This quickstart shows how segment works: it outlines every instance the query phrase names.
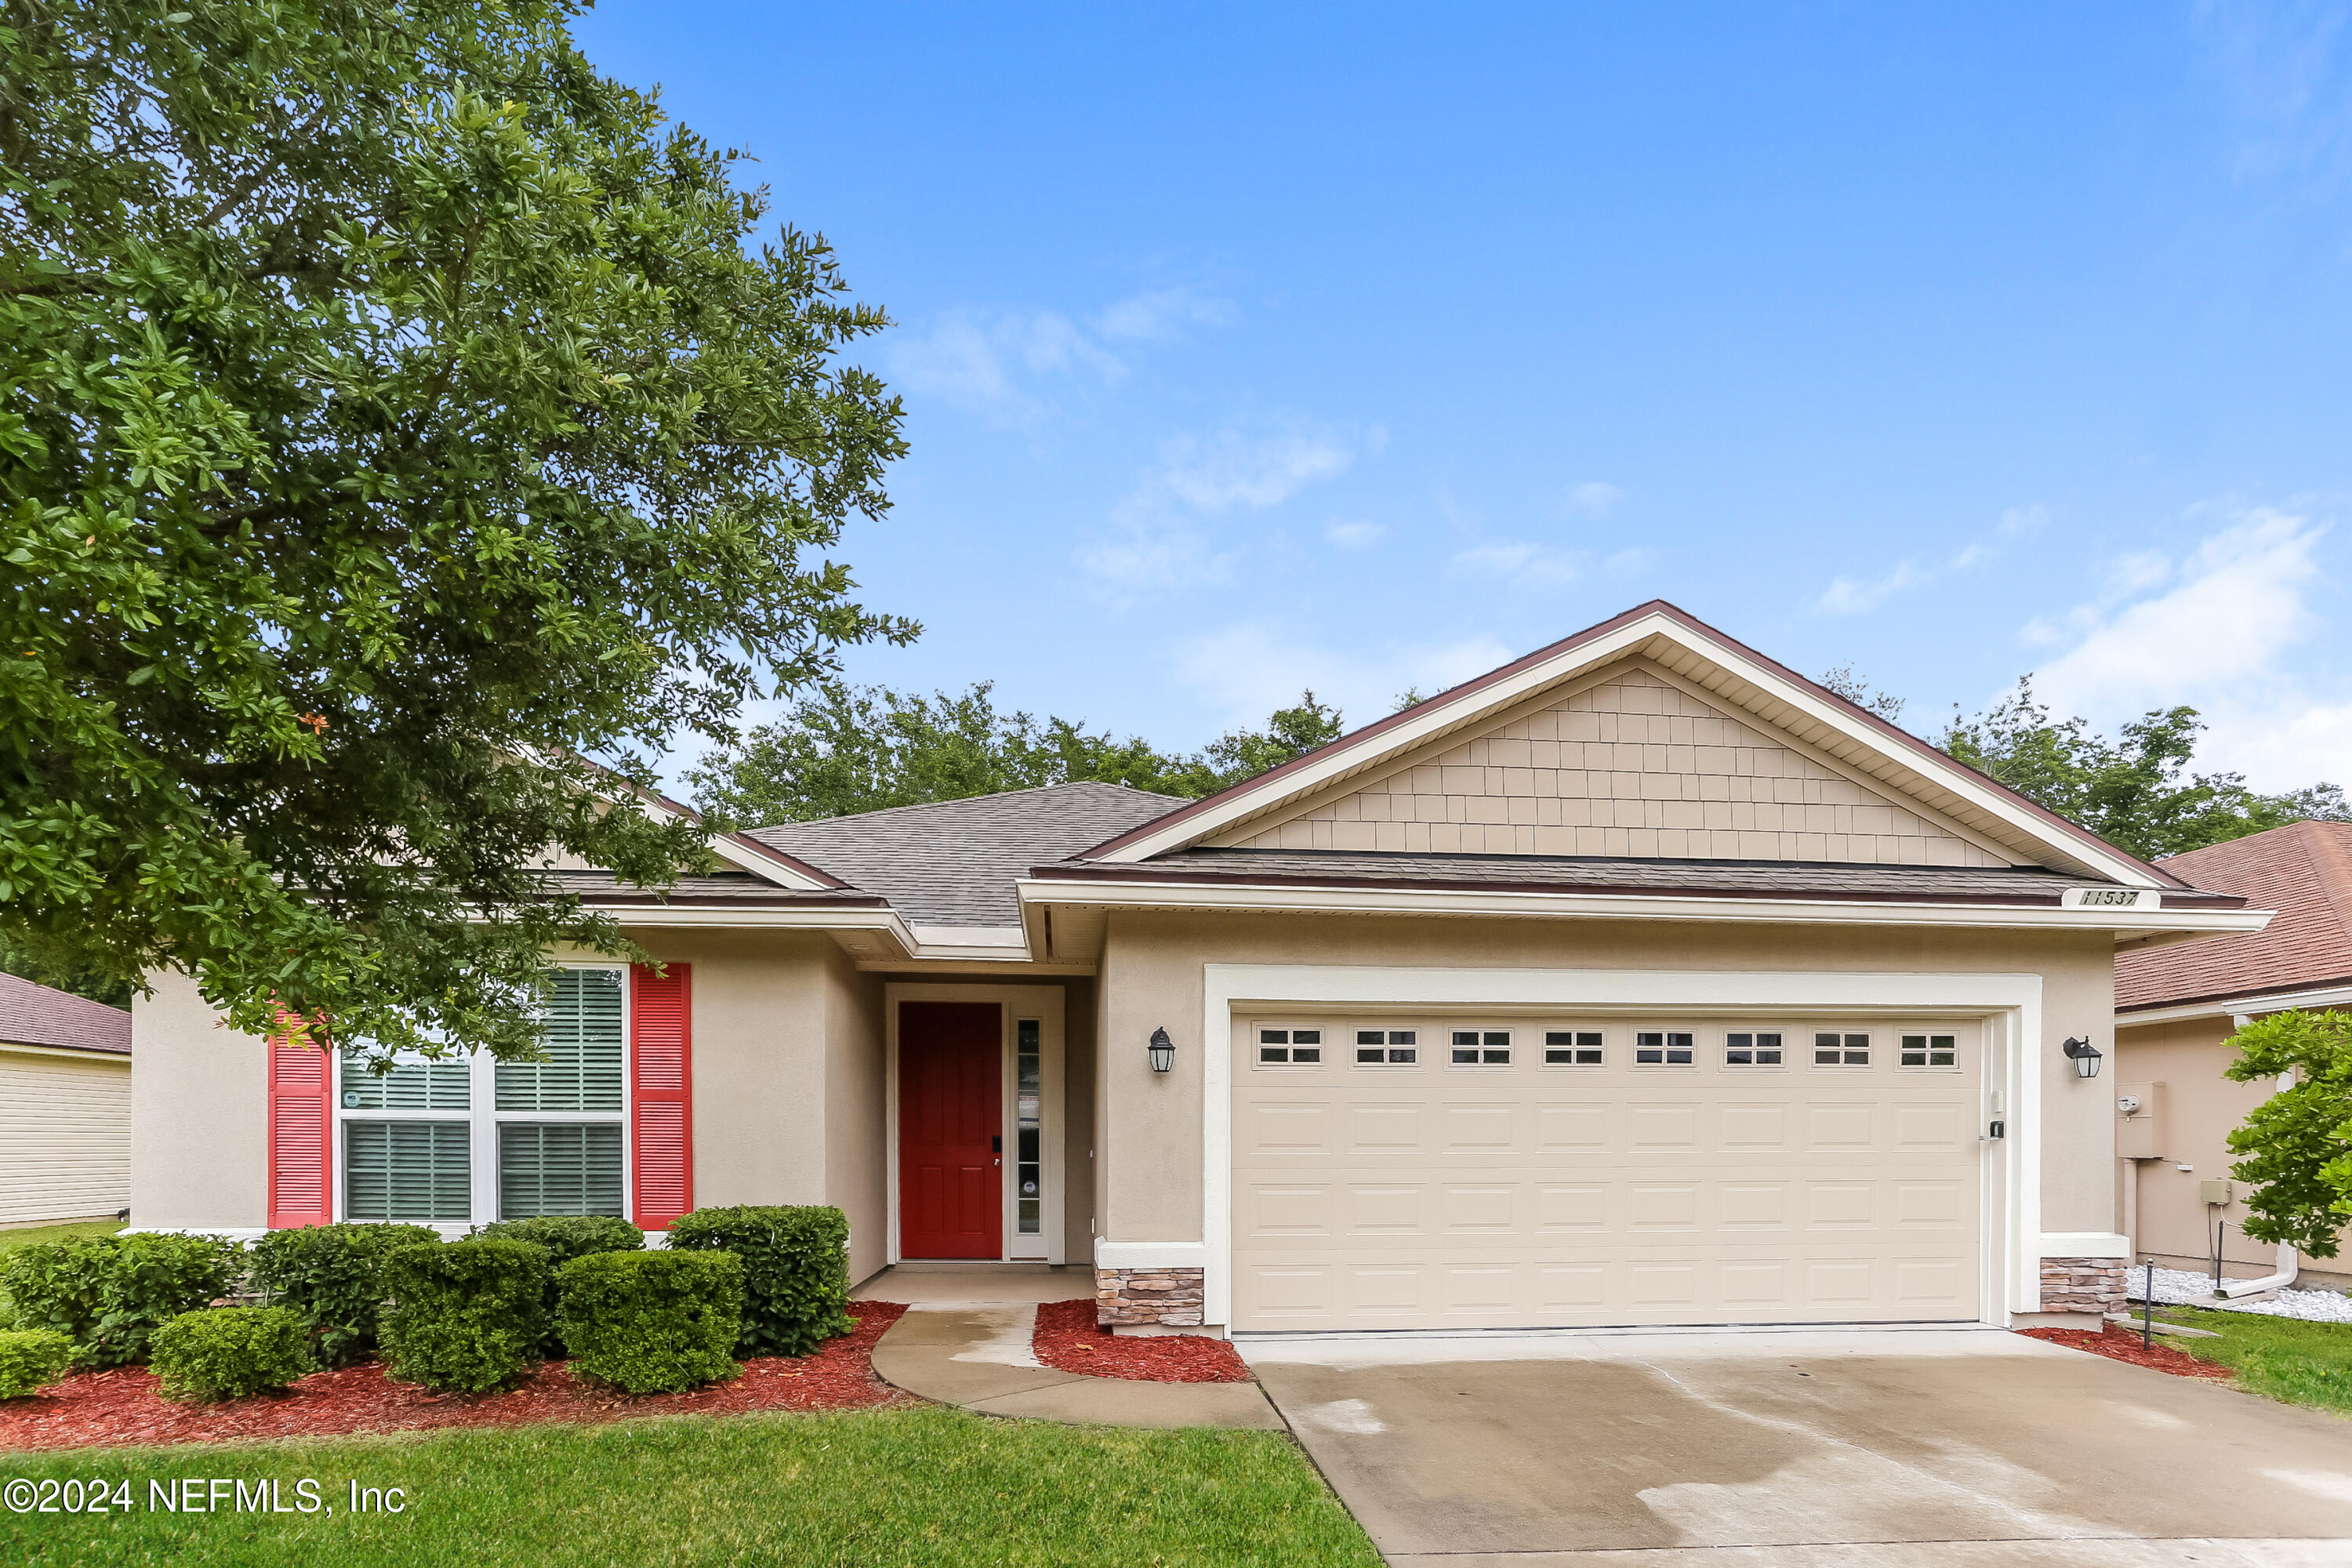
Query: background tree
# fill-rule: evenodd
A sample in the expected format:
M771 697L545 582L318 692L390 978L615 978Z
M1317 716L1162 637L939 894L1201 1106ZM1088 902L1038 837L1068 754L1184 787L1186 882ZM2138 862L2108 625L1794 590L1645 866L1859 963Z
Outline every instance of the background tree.
M2289 1012L2257 1019L2231 1037L2239 1054L2224 1075L2238 1082L2267 1080L2292 1073L2294 1082L2264 1101L2227 1138L2230 1150L2242 1156L2231 1173L2251 1186L2244 1233L2261 1241L2291 1243L2313 1258L2333 1258L2338 1251L2337 1233L2352 1217L2352 1014Z
M727 743L743 700L827 672L836 646L916 629L859 608L832 549L849 517L883 512L882 466L903 450L898 401L836 355L886 319L849 300L829 248L788 226L748 251L767 200L733 182L735 158L667 123L652 100L599 76L571 44L562 0L221 0L181 9L125 0L26 0L0 26L0 940L117 987L158 966L184 969L239 1027L267 1029L282 1007L394 1047L431 1042L527 1053L542 951L557 940L625 952L610 918L541 891L533 868L551 844L647 883L700 861L697 830L596 805L588 789L652 779L646 758L682 731Z
M2150 711L2125 725L2115 741L2100 736L2081 717L2058 720L2034 698L2029 676L1990 710L1971 718L1954 717L1938 743L1947 752L2137 856L2149 858L2170 856L2304 819L2344 820L2351 816L2340 787L2324 784L2287 795L2263 795L2247 787L2239 773L2188 773L2203 723L2196 709L2183 706Z
M1142 738L1090 730L1081 721L996 710L991 683L976 683L961 693L924 695L828 681L796 700L781 719L750 731L740 746L716 752L688 773L698 808L716 821L742 826L804 820L1089 779L1183 798L1210 794L1323 745L1340 732L1340 715L1306 692L1298 705L1274 712L1265 729L1230 731L1194 756L1161 752Z
M1834 693L1893 723L1899 723L1901 714L1906 705L1906 699L1875 689L1856 674L1852 660L1826 671L1821 679L1821 684Z

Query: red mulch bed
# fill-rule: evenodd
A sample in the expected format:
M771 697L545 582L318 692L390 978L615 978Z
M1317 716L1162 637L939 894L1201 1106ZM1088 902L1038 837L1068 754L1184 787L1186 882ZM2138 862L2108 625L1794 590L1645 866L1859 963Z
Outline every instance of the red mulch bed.
M2168 1373L2214 1381L2228 1381L2234 1373L2227 1367L2198 1360L2159 1339L2145 1347L2139 1331L2111 1323L2102 1331L2053 1328L2039 1328L2017 1331L2024 1335Z
M1038 1309L1033 1345L1038 1360L1055 1370L1102 1377L1171 1383L1250 1382L1252 1374L1230 1343L1201 1335L1119 1336L1097 1324L1097 1303L1091 1299L1042 1304Z
M0 1451L338 1436L356 1433L561 1422L596 1423L657 1415L858 1409L908 1401L874 1375L869 1360L874 1344L907 1309L897 1303L857 1301L849 1306L856 1329L804 1358L750 1358L738 1379L689 1393L632 1396L574 1379L565 1363L548 1363L517 1389L493 1395L435 1394L419 1386L390 1381L378 1363L319 1373L298 1381L285 1393L209 1405L179 1404L161 1397L154 1375L142 1366L69 1376L51 1393L0 1403Z

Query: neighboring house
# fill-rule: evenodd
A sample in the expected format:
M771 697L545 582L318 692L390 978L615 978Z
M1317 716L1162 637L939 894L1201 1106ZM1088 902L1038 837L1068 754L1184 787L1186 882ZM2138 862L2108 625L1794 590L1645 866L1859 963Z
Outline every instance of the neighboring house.
M2232 1181L2226 1135L2278 1087L2273 1081L2232 1082L2221 1076L2237 1053L2227 1042L2242 1022L2290 1008L2316 1009L2352 1005L2352 823L2301 822L2174 857L2162 868L2206 888L2236 893L2277 915L2264 930L2118 956L2116 1100L2122 1211L2137 1248L2171 1268L2210 1268L2218 1232L2225 1237L2224 1271L2241 1278L2272 1272L2279 1250L2242 1236L2246 1183ZM2301 1260L2315 1283L2352 1288L2352 1264L2341 1258ZM2126 1096L2138 1103L2128 1116L2121 1109Z
M131 1202L131 1016L124 1010L0 973L0 1226L111 1215Z
M714 837L722 868L655 895L592 871L562 872L667 965L664 974L561 954L548 1065L414 1064L381 1079L221 1030L186 981L167 977L137 1010L135 1224L215 1228L384 1217L463 1225L530 1212L625 1212L656 1231L694 1205L827 1202L848 1213L856 1277L907 1257L1091 1263L1105 1321L1271 1331L1871 1321L2008 1322L2116 1298L2126 1246L2116 1216L2111 1082L2084 1083L2062 1041L2109 1047L2116 947L2261 929L2263 912L2138 861L1666 604L1650 604L1550 646L1214 796L1188 803L1087 783Z

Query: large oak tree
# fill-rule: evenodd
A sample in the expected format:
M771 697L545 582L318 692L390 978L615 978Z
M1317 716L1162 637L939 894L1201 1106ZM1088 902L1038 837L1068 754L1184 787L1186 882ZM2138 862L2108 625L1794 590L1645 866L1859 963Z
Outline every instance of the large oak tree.
M760 244L767 198L737 182L737 158L667 122L653 100L600 76L572 45L563 0L213 0L180 10L136 0L5 0L0 57L0 941L65 969L123 979L180 968L241 1027L265 1029L283 1008L391 1047L430 1043L524 1053L541 953L557 941L625 952L609 918L542 892L533 869L551 844L651 884L699 862L694 825L600 806L680 731L728 745L741 701L828 673L838 645L914 630L860 608L831 550L852 517L883 512L882 468L902 450L898 403L839 354L885 319L851 300L826 245L787 226Z

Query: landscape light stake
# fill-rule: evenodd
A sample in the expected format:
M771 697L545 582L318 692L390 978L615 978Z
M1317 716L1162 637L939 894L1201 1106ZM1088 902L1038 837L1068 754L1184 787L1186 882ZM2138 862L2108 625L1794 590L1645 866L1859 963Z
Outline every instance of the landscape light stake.
M2153 1261L2151 1258L2145 1266L2143 1338L2144 1348L2152 1348L2153 1293Z

